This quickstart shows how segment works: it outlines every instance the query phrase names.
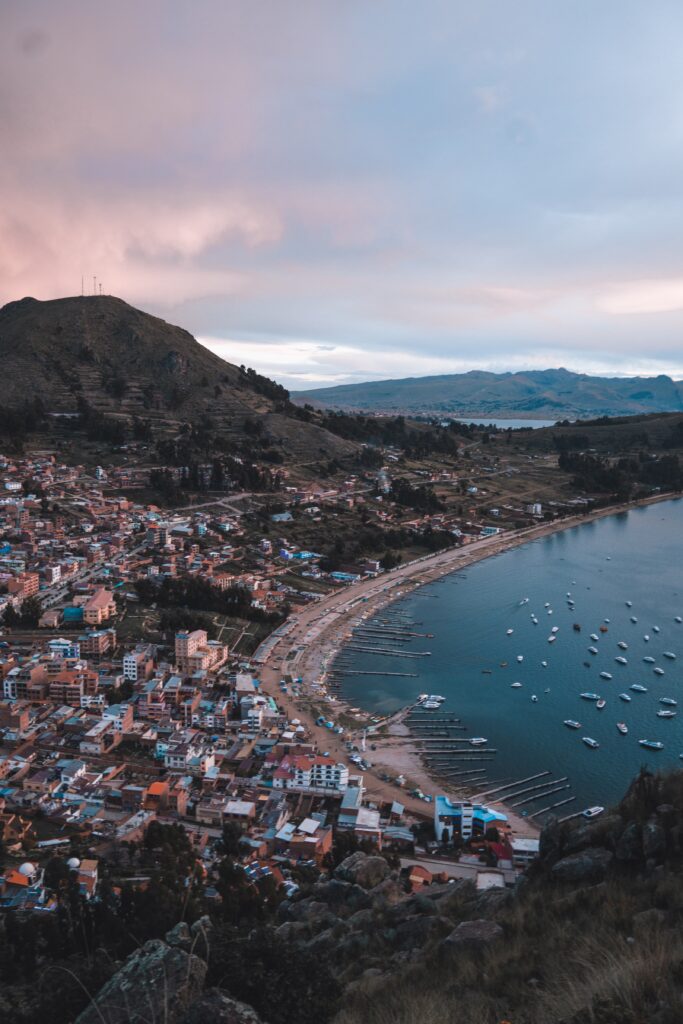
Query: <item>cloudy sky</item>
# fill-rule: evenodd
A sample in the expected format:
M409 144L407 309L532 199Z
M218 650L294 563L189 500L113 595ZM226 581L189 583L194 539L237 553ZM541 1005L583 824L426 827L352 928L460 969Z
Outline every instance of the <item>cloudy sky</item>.
M75 294L97 274L105 290L186 327L230 361L249 364L294 388L473 368L512 369L563 365L588 372L683 374L683 6L676 0L476 0L149 0L106 4L89 0L0 0L0 303L29 294L41 298Z

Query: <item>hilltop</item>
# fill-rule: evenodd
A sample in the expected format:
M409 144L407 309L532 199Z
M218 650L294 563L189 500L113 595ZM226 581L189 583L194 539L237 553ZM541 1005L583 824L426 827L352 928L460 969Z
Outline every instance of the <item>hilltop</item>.
M472 371L467 373L358 383L294 393L293 398L301 404L376 413L400 412L409 415L440 414L467 418L498 417L554 419L636 415L646 413L683 411L683 383L664 375L653 377L611 378L577 374L561 368L557 369L500 374L482 371Z
M321 448L332 457L354 447L314 425L302 421L285 388L247 368L234 366L205 348L187 331L133 307L114 296L80 296L47 301L25 298L0 308L0 351L7 408L19 409L26 403L37 404L41 415L62 416L87 411L127 424L144 419L156 438L176 435L183 423L209 423L212 433L233 444L236 449L249 444L250 428L259 419L258 435L282 451L287 458L318 456Z

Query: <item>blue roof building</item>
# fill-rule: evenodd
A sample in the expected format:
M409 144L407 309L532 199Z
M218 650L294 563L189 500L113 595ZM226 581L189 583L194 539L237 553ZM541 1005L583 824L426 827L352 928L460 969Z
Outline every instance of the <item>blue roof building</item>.
M454 835L459 835L466 840L475 835L483 835L487 828L507 822L507 816L484 805L461 801L453 802L444 795L435 796L434 811L434 826L437 841L450 841Z

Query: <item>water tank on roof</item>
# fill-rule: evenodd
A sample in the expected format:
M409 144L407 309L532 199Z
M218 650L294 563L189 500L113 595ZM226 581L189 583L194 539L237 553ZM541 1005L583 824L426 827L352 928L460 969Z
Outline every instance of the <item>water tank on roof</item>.
M19 868L19 873L31 879L36 873L36 869L34 865L30 862L24 862Z
M67 865L70 870L77 870L80 866L80 860L76 857L72 857L67 860Z

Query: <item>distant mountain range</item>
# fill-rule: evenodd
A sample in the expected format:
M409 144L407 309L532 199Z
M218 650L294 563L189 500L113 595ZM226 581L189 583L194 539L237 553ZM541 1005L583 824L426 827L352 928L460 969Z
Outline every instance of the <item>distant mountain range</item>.
M467 373L358 383L293 393L296 403L368 413L441 414L465 418L491 418L570 419L683 411L683 381L675 381L668 376L619 378L591 376L560 368L540 371L499 373L472 371Z
M189 332L142 311L113 296L82 296L43 301L28 297L0 307L0 354L5 412L37 399L47 414L74 414L86 405L102 415L130 424L138 417L150 422L156 437L177 437L187 423L211 423L211 433L221 438L236 452L257 449L253 425L258 420L258 443L279 449L286 461L343 455L356 447L313 423L303 422L284 388L251 370L228 363L196 341Z

